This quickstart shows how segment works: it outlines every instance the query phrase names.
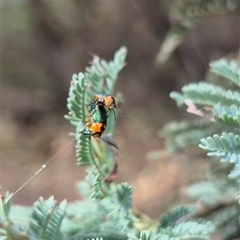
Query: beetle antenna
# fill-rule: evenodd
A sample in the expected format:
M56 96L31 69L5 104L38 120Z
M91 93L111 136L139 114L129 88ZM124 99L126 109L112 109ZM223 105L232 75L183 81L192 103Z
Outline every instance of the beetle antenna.
M111 142L103 138L99 137L101 140L110 145L118 149L119 150L118 146Z
M116 121L116 114L113 108L114 118L115 123Z
M128 116L126 115L128 114L124 114L126 113L122 111L118 108L115 108L122 113L128 120L131 124L132 124L132 123Z

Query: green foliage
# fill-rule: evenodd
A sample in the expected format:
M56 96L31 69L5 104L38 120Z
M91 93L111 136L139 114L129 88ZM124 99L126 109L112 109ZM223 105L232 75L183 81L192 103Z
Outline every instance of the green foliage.
M219 210L218 214L216 214L213 216L215 225L219 230L220 234L223 240L224 239L230 240L233 239L238 239L240 234L239 223L239 219L240 213L239 204L235 204L231 206L228 206Z
M3 236L7 236L7 239L21 239L23 235L31 239L42 239L46 240L61 239L95 239L99 238L108 239L126 239L126 232L117 233L124 227L127 232L128 226L131 222L130 214L134 217L132 206L132 196L133 188L125 183L117 185L113 183L114 177L111 181L111 177L115 174L116 168L112 152L106 143L97 139L92 139L86 134L85 121L89 114L86 105L90 103L95 93L103 93L113 95L114 89L119 71L124 67L127 50L123 46L115 55L113 61L108 62L104 60L99 59L95 55L92 65L86 69L85 73L73 74L72 81L69 90L69 96L67 100L67 105L69 112L65 117L75 128L75 132L72 134L76 140L76 147L77 165L82 166L89 166L88 173L85 184L87 184L91 187L89 198L93 200L92 204L83 203L79 209L78 205L69 205L66 210L66 200L59 204L52 197L47 200L41 198L34 204L31 215L27 209L26 222L22 215L20 225L14 215L10 215L11 203L11 195L6 195L2 207L4 211L4 216L1 221L3 232ZM115 122L113 118L113 114L109 114L107 126L105 140L110 141L108 135L113 135ZM15 207L11 211L15 213L20 211ZM82 211L83 208L86 212Z
M207 181L201 181L203 182L199 182L192 184L187 188L186 193L191 199L197 199L209 204L211 204L217 201L223 194L220 190L221 189L216 188L216 186L213 182Z
M133 234L135 233L128 234L128 239L126 240L159 240L160 238L160 235L153 233L152 233L149 231L141 231L140 234ZM165 238L161 238L162 239L166 240L171 239L167 236L167 234Z
M191 147L198 144L199 140L200 139L209 135L209 133L213 133L219 128L216 124L205 119L199 119L201 120L187 121L175 122L171 122L165 125L163 129L158 132L160 136L165 138L166 139L165 144L169 151L172 152L182 151L184 149L188 147Z
M85 120L89 114L86 105L90 103L95 93L103 93L113 95L114 89L119 71L125 66L126 48L122 47L115 55L113 61L107 62L104 60L98 60L94 55L94 61L91 66L86 69L85 73L74 74L72 80L69 91L69 96L67 100L67 106L70 113L64 117L76 128L73 134L76 141L76 147L77 165L82 166L88 166L86 181L80 185L85 187L85 198L92 201L79 202L67 205L65 200L58 205L53 197L46 200L40 198L34 205L32 210L14 207L11 211L11 194L6 195L2 207L5 216L1 219L2 235L9 239L34 239L55 240L75 239L85 240L89 239L120 240L126 240L127 233L136 231L133 228L135 219L139 220L135 215L132 205L132 199L133 187L126 183L118 184L113 183L117 169L117 165L113 158L113 154L107 142L113 134L115 123L113 114L109 114L107 128L104 142L97 139L90 138L85 128ZM10 212L22 214L20 221L13 216ZM25 212L25 219L21 210Z
M94 93L99 92L114 95L114 90L119 72L124 67L127 50L122 47L115 55L113 61L98 60L98 56L94 56L93 63L84 73L74 74L72 78L67 105L69 112L65 117L75 128L73 135L76 141L76 147L77 165L89 167L86 181L81 185L85 187L84 201L67 204L65 200L59 204L51 197L45 201L42 197L34 204L33 209L11 205L11 194L6 194L2 200L0 220L1 232L1 239L29 239L36 240L40 239L87 240L142 240L209 239L214 229L211 223L199 220L202 216L196 214L198 210L184 206L180 206L161 216L159 222L145 221L145 216L133 209L132 202L133 187L125 183L117 184L113 183L115 171L115 163L113 155L108 146L103 141L92 139L83 133L88 133L85 127L85 118L90 116L85 105L90 103ZM239 182L239 139L238 135L239 121L239 91L226 90L213 84L200 83L190 85L183 88L183 93L172 93L171 96L180 104L184 104L189 99L200 108L201 116L206 116L207 120L169 124L163 131L164 137L171 136L171 140L168 144L172 151L181 150L188 146L192 146L197 143L199 138L203 138L202 147L210 152L209 155L219 155L226 161L235 165L228 177L234 180L225 179L223 184L215 184L207 185L203 183L188 189L193 191L194 187L201 190L201 196L217 193L219 197L224 190L224 196L232 197L235 189L234 181ZM172 53L181 43L188 32L198 23L200 18L220 12L229 13L235 12L238 7L237 0L227 1L228 0L212 1L189 0L185 1L165 1L170 10L170 20L174 25L165 39L159 54L160 62L166 61ZM222 210L221 214L217 214L215 224L219 229L223 227L223 235L225 239L237 238L240 234L236 219L239 219L239 212L235 203ZM210 64L213 70L211 71L229 79L239 87L239 75L237 65L234 61L230 63L225 60ZM109 115L105 139L111 141L114 132L115 122L113 120L113 113ZM228 187L229 191L216 188L224 184ZM218 133L223 127L225 133ZM59 8L60 12L70 12ZM184 222L183 217L191 217ZM141 228L136 225L141 222ZM214 137L207 137L210 133Z
M211 222L208 222L204 224L202 223L194 222L191 221L187 222L181 223L172 228L163 229L162 232L163 233L164 233L175 238L176 239L190 239L188 240L195 239L210 239L210 237L209 235L215 231L214 227Z
M91 240L103 240L103 238L92 238ZM89 239L90 240L90 239Z
M0 211L1 211L0 217L0 221L3 222L8 222L6 223L11 224L10 218L9 218L11 206L11 200L10 202L11 196L11 195L8 191L7 193L6 191L5 196L2 197L2 202Z
M117 51L113 61L107 62L104 60L94 60L90 67L87 68L85 73L82 73L73 76L73 80L69 92L68 105L69 113L66 117L76 128L75 137L77 141L77 164L83 166L91 166L88 170L88 175L86 179L92 186L92 192L89 197L94 200L104 200L104 198L110 198L114 205L109 203L109 210L107 211L112 221L117 220L119 225L124 226L126 229L129 223L128 216L128 211L131 207L132 194L133 188L125 184L116 185L113 183L109 183L106 179L111 175L114 168L114 162L112 153L106 143L95 139L91 139L87 136L80 129L89 113L88 113L85 105L90 103L95 93L101 93L113 95L114 89L119 71L124 67L127 50L124 47ZM113 121L113 115L109 114L106 134L113 135L115 121ZM98 58L94 56L94 59ZM77 125L74 123L78 122Z
M32 214L30 214L30 209L25 208L16 206L13 211L14 215L9 214L11 207L11 200L5 198L2 203L2 208L4 212L5 220L1 218L1 226L3 230L5 230L4 236L6 236L6 239L48 239L57 240L64 239L63 236L64 236L60 229L63 218L65 214L66 204L66 200L57 205L53 197L51 197L46 201L41 197L34 205L32 209Z
M178 106L180 106L184 104L186 99L191 99L191 101L195 104L199 104L197 105L212 107L219 103L225 105L223 106L239 105L240 103L240 92L236 91L228 90L226 90L213 84L205 82L201 82L197 83L191 83L187 85L182 88L182 94L174 92L170 93L170 97L177 101Z
M178 206L180 207L173 208L170 212L162 214L160 217L159 222L158 230L159 232L161 228L174 227L176 224L177 220L178 220L182 217L192 212L193 211L193 207L191 206Z
M105 239L110 240L126 240L126 235L124 235L120 233L101 233L101 236L103 237L96 237L100 234L98 233L99 234L90 233L92 234L87 234L79 236L74 236L76 237L69 238L69 240L95 240L99 239L100 240L100 239L105 240Z
M171 237L171 239L206 239L210 239L210 234L214 232L215 229L212 223L210 222L205 223L201 220L197 221L186 221L191 214L195 211L193 207L191 206L178 206L180 207L173 208L171 211L160 216L158 228L158 233Z
M121 205L120 204L122 211L126 212L130 210L132 206L132 195L134 188L126 183L121 183L123 184L118 185L116 190L117 194L117 198Z
M230 1L226 0L187 0L183 1L175 0L167 0L164 1L170 21L172 25L165 37L156 58L157 66L162 67L169 60L174 53L177 48L181 45L185 38L188 33L193 29L204 19L210 16L222 15L229 14L239 14L239 5L238 0L234 0ZM222 68L221 62L219 62L218 66L210 66L221 72L215 72L218 73L226 71L219 69ZM235 63L228 67L235 67ZM223 61L223 66L226 66Z
M221 156L221 161L225 162L226 161L227 161L236 165L240 165L240 136L238 135L234 135L234 133L227 133L223 132L221 136L214 134L213 137L202 138L201 140L201 144L199 144L199 147L209 152L208 155L211 156Z
M240 165L236 166L232 169L232 170L229 175L228 175L230 179L235 179L239 184L240 182Z
M189 109L189 100L192 105L191 113L200 116L205 119L198 120L191 122L175 123L171 123L165 127L163 131L171 150L175 150L182 149L190 144L191 142L195 144L202 138L200 147L209 151L209 155L214 156L222 156L222 161L228 161L232 163L239 164L239 131L238 129L240 120L240 92L237 90L227 90L211 83L203 82L198 83L192 83L187 85L182 88L182 93L173 92L169 95L177 101L177 105L187 104ZM229 62L225 59L210 63L212 71L226 77L238 85L240 74L237 68L237 63L233 61ZM222 135L213 133L223 131ZM213 136L208 138L209 134L213 134Z
M240 72L239 67L236 61L230 61L230 62L226 59L222 59L219 61L217 61L210 63L211 71L221 76L226 78L234 83L240 88L239 70Z
M103 199L100 201L85 201L72 203L68 204L66 215L63 221L63 230L66 234L74 239L74 237L85 237L84 239L92 237L103 237L104 239L108 236L107 240L111 235L118 236L119 239L122 239L124 235L125 237L130 228L126 227L124 230L120 224L120 223L124 221L121 216L112 217L112 212L115 207L114 205L118 205L117 199L108 197Z
M92 65L86 69L85 73L74 74L72 80L69 92L68 102L67 106L69 110L69 114L64 117L69 120L71 124L75 126L75 131L74 135L77 142L76 147L77 164L81 166L92 166L91 170L87 179L90 181L93 186L93 192L90 198L97 199L101 199L109 194L110 189L104 178L109 176L114 166L114 162L112 154L105 142L90 138L89 134L84 127L86 118L89 114L85 104L90 104L95 93L101 93L113 95L113 93L119 71L124 67L127 50L123 46L115 55L113 61L107 62L105 60L101 60L95 55ZM106 131L106 135L103 135L102 138L108 141L108 135L112 136L113 134L115 122L111 114L108 118L108 122ZM112 142L111 138L109 142Z
M201 204L189 215L197 217L208 217L214 222L223 239L231 239L240 237L239 222L240 209L236 198L239 194L240 170L240 138L239 134L240 118L240 93L239 89L231 90L208 82L190 83L183 87L181 93L173 92L169 95L177 102L178 106L185 104L188 106L187 111L202 118L198 120L178 123L174 122L167 125L163 130L163 135L166 139L166 145L171 150L182 150L188 146L194 144L207 151L208 156L214 157L212 161L209 165L208 181L196 183L187 188L186 194L192 198L201 200ZM225 59L210 63L210 71L221 76L240 87L240 70L236 61L229 61ZM221 163L216 162L216 158L220 158Z
M47 200L45 201L42 197L34 204L33 209L32 216L35 221L30 222L30 228L35 234L37 238L42 239L53 239L60 240L65 238L63 238L63 234L61 231L61 224L65 214L67 203L66 201L61 202L58 206L56 202L53 197L51 197Z
M219 122L227 125L237 127L239 128L240 126L240 107L236 106L238 105L224 106L220 105L222 104L218 104L213 107L213 109L214 119Z
M99 144L95 144L94 148L92 148L92 144L88 136L82 133L84 127L85 119L89 114L85 105L90 103L95 93L103 93L113 95L113 93L119 71L124 67L125 63L126 54L127 54L126 48L122 47L119 51L117 51L114 57L114 60L108 63L104 60L98 60L93 62L91 66L87 68L85 73L73 74L71 85L69 91L69 96L67 100L67 106L70 112L64 117L71 122L70 123L76 127L74 135L77 142L76 146L77 150L77 164L83 166L97 165L98 157L95 150ZM106 133L113 134L114 123L110 117L109 126L112 126L107 128ZM102 154L101 158L106 157ZM108 154L108 158L111 156Z
M45 240L101 240L151 240L210 239L210 236L214 229L212 224L203 220L197 219L192 220L191 217L194 212L191 207L182 206L174 209L168 213L162 215L159 222L152 221L146 216L136 211L132 205L132 196L134 188L127 183L115 184L114 180L117 170L117 164L115 160L108 144L109 139L105 134L105 142L89 137L85 124L85 119L89 114L85 105L90 103L94 94L99 92L113 95L115 85L119 71L123 68L126 55L126 48L121 48L115 55L113 61L107 62L103 60L94 61L90 67L86 69L85 73L81 73L73 75L73 79L69 90L69 96L67 102L69 113L66 118L75 128L73 135L76 141L76 147L77 165L82 166L88 166L86 180L80 184L85 200L67 204L66 200L59 204L51 197L45 201L41 196L32 209L11 207L11 195L7 194L2 200L2 206L3 216L1 219L1 237L10 240L16 239ZM173 125L165 129L164 135L168 133L173 136L184 133L190 127L189 123L184 122L178 129ZM113 114L109 114L106 132L108 137L113 135L115 124ZM204 121L195 123L191 130L195 131L204 127L210 130L212 125ZM26 215L17 220L11 212L24 214ZM185 146L190 143L190 138L185 141ZM186 221L182 219L188 216Z
M160 229L159 233L153 233L149 231L141 231L140 234L133 234L135 233L128 234L128 240L184 240L182 239L191 240L195 239L204 240L210 240L210 234L214 232L214 227L211 222L208 222L204 224L202 223L187 221L189 222L183 222L178 224L173 227L163 228Z

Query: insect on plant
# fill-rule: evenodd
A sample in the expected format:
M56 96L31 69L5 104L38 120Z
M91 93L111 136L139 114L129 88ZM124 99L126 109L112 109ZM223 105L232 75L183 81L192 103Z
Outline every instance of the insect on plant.
M115 98L110 95L98 93L94 95L91 105L93 102L94 104L100 106L98 105L105 106L109 111L113 111L115 120L116 122L116 115L114 109L116 109L122 113L128 120L132 125L132 123L130 119L129 119L127 115L116 106L116 102Z
M87 106L90 115L89 117L85 119L85 128L84 130L88 129L90 133L86 133L86 131L84 134L92 136L94 138L99 138L110 145L111 145L118 149L118 147L113 143L101 137L105 130L107 125L107 112L104 106L95 104L96 103L92 102Z

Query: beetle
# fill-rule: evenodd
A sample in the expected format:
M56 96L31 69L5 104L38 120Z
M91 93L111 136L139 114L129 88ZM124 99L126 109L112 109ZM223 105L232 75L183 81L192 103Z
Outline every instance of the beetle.
M93 137L94 138L99 138L106 142L107 143L117 148L118 150L118 147L113 143L101 137L105 130L107 125L107 112L104 106L100 105L96 105L92 102L88 105L87 105L90 115L89 117L85 119L85 130L87 127L90 133L87 133L85 132L86 135L89 135Z
M132 123L130 119L129 119L127 115L116 106L116 101L114 97L110 95L106 94L105 94L98 93L93 96L92 103L99 106L105 106L109 111L113 111L114 112L115 122L116 120L116 115L114 109L116 109L122 113L128 120L132 125Z

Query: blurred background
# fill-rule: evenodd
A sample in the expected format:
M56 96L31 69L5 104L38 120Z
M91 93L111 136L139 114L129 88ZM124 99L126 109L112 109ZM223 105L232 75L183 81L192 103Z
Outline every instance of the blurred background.
M76 167L74 142L68 143L73 139L67 134L73 129L63 117L67 113L66 102L70 82L73 73L83 72L95 54L109 61L122 45L128 48L127 64L119 76L116 92L122 92L125 101L120 107L129 117L133 123L132 126L120 113L117 122L115 138L119 146L118 156L119 166L116 182L127 181L135 187L134 204L141 211L155 218L170 204L185 200L179 197L185 185L204 176L205 160L194 161L193 155L185 154L170 156L164 151L163 140L159 138L158 132L164 124L172 120L180 120L187 116L182 109L177 108L175 102L169 98L169 93L174 90L180 90L184 84L203 80L206 76L209 62L225 56L236 57L239 49L240 31L239 2L232 0L205 1L191 0L184 1L142 0L122 1L100 0L72 0L68 1L58 0L10 0L2 2L2 60L1 124L2 134L2 163L1 180L2 192L9 191L14 192L38 171L42 165L49 161L48 166L13 197L13 204L31 205L39 196L48 197L53 194L59 201L66 198L69 202L80 198L76 186L77 182L85 178L86 174L84 168ZM151 160L152 151L162 150L156 160Z

